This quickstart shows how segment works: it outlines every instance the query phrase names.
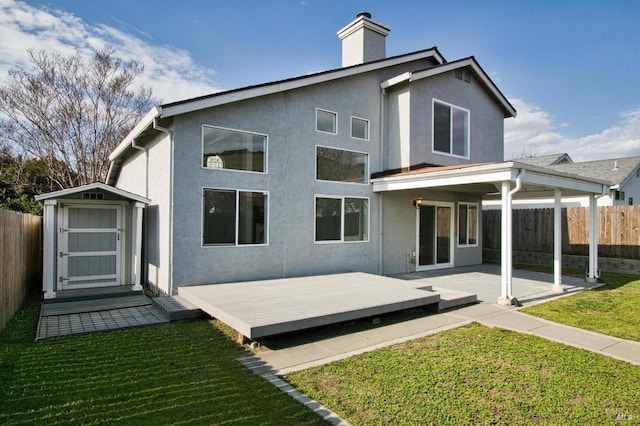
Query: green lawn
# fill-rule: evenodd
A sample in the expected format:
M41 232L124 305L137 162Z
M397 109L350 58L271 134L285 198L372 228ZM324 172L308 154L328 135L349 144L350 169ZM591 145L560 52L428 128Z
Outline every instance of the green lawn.
M300 390L333 410L354 425L403 424L452 424L598 424L640 424L640 367L617 360L536 337L475 324L464 327L357 356L327 365L290 374L287 379Z
M546 303L523 309L523 312L553 321L604 334L640 342L640 276L611 273L606 273L602 275L606 285L602 287L559 299Z
M169 324L33 342L38 314L37 307L31 306L21 310L0 336L0 424L227 424L266 425L296 424L309 425L325 424L321 418L236 362L243 351L208 321Z

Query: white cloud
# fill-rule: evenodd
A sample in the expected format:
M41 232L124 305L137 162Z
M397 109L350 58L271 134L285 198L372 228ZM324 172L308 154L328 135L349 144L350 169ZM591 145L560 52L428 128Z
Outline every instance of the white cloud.
M135 84L153 88L154 97L159 98L164 102L169 102L215 92L220 90L213 81L214 71L196 64L188 52L169 46L156 46L107 25L90 26L74 15L55 9L36 8L16 0L0 0L0 80L0 84L5 82L9 70L13 68L22 68L30 66L26 49L55 49L67 53L77 50L90 54L94 50L109 46L114 48L117 56L126 61L134 59L145 66L145 72L135 80Z
M532 155L543 155L567 152L576 161L583 161L632 156L640 156L640 108L620 114L620 122L596 134L579 137L568 137L559 132L558 127L563 128L567 125L557 126L550 114L537 107L516 98L510 100L519 113L515 119L505 119L505 158L509 159Z

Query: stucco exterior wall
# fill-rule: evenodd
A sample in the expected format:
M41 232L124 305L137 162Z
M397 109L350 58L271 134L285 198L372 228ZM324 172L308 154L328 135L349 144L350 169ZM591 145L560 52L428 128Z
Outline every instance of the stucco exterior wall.
M377 209L379 200L372 192L370 184L360 184L317 181L315 177L316 145L369 153L369 173L379 167L379 141L380 99L379 76L365 75L322 85L231 104L176 117L175 128L174 255L174 289L180 286L342 272L355 270L376 273L378 269ZM269 242L264 246L202 246L202 188L268 191ZM268 135L267 173L258 173L202 168L202 128L203 124L259 133ZM369 198L369 242L314 243L315 206L314 195L356 196ZM338 135L316 132L316 108L337 112ZM351 116L368 119L370 123L370 141L350 138Z
M152 202L145 208L144 225L144 260L148 285L151 290L159 294L169 294L171 290L171 268L170 245L171 207L171 143L169 135L160 132L155 138L144 145L146 152L139 151L124 161L115 187L149 198Z
M452 237L454 267L482 264L482 218L479 216L478 245L473 247L459 247L458 242L458 202L469 202L478 203L478 212L481 216L481 209L480 198L469 194L440 191L412 190L383 193L383 271L384 275L412 272L416 270L416 263L411 254L416 252L418 214L416 209L413 205L413 200L421 196L425 203L432 202L444 202L453 204L454 226Z
M411 83L411 165L425 163L443 165L449 165L488 162L504 161L504 114L485 90L473 77L469 83L457 79L453 71L417 81ZM433 128L433 99L439 100L466 109L470 111L470 126L469 159L440 154L432 152Z

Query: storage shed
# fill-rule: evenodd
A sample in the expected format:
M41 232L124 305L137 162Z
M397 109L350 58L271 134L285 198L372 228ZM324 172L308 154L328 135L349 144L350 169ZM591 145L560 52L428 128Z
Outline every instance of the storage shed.
M44 202L43 290L45 299L51 299L70 290L128 286L135 291L142 291L142 260L141 262L143 230L142 224L144 209L149 203L148 199L126 191L101 183L91 184L62 190L36 196L36 200Z

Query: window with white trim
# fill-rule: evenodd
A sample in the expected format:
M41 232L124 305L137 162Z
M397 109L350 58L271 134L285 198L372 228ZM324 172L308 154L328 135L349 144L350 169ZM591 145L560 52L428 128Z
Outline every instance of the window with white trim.
M351 116L351 137L356 139L369 140L369 120Z
M462 247L465 246L478 246L478 225L479 221L478 208L479 208L477 203L459 203L458 208L458 245Z
M467 158L469 157L469 111L465 109L433 99L433 151L438 153Z
M267 231L268 192L221 189L214 189L204 188L203 194L202 245L209 246L263 245L268 244Z
M320 180L341 182L367 184L368 162L368 154L361 152L332 148L321 146L316 146L316 179Z
M320 132L333 134L337 134L337 113L330 111L317 108L316 111L316 130Z
M239 170L264 173L266 169L266 161L267 135L249 132L204 125L202 133L203 159L202 166L206 168Z
M315 196L315 242L366 242L369 238L369 199L357 197L321 196Z

